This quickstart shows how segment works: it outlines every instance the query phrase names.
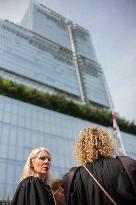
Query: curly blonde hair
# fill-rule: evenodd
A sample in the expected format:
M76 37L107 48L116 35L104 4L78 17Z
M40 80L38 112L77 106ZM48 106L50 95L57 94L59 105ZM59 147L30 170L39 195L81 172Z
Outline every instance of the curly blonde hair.
M35 176L35 172L32 166L31 165L32 159L35 159L41 151L45 151L46 152L50 155L49 151L48 150L48 149L42 147L38 147L40 148L33 149L29 155L24 167L21 175L20 180L21 181L27 177L31 176ZM48 182L49 178L49 173L47 177L45 180L46 184Z
M102 157L105 157L110 158L114 156L114 152L115 152L114 148L114 144L111 135L107 132L102 130L102 129L95 127L97 128L87 128L83 129L80 134L76 144L75 147L74 154L79 165L85 165L91 162L91 163L98 159Z

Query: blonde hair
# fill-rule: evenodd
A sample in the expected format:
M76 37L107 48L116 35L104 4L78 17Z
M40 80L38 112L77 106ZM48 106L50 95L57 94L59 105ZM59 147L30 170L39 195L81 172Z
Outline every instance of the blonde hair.
M115 152L114 148L114 144L111 136L108 132L101 130L103 129L97 128L85 128L80 134L76 144L75 147L74 153L77 161L79 164L80 165L85 165L91 162L91 163L98 159L102 157L105 157L110 158L114 156L114 152Z
M21 181L27 177L31 176L35 176L35 172L32 166L31 167L31 163L32 159L35 159L41 151L45 151L46 152L50 155L49 151L48 150L48 149L42 147L38 147L40 148L33 149L29 155L24 167L21 175L20 180ZM49 177L49 173L47 177L45 180L45 182L47 182Z

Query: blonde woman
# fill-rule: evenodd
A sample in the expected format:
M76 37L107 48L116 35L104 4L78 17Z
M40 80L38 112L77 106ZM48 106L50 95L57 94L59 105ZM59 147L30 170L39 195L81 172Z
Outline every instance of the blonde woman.
M116 204L121 205L136 204L136 191L134 188L136 185L136 168L136 161L131 159L132 163L132 167L134 168L135 172L133 172L133 179L131 183L129 178L120 160L114 157L115 156L114 149L114 145L111 137L109 133L99 128L85 128L80 134L75 147L74 153L79 166L79 167L75 169L73 168L64 176L63 181L65 197L67 205L105 205ZM90 174L94 176L100 185L100 186L95 181ZM108 193L109 197L106 194L100 187L101 186ZM133 188L132 183L135 183ZM71 177L73 174L73 178Z
M49 172L51 165L51 156L49 152L46 148L39 148L32 150L32 151L28 157L28 158L24 167L21 178L21 181L18 186L11 205L55 205L55 201L50 187L48 184Z

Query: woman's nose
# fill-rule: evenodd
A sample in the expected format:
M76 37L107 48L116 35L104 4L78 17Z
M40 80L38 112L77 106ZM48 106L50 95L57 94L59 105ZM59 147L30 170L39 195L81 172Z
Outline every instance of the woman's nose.
M49 163L50 160L49 159L45 159L44 161L45 163Z

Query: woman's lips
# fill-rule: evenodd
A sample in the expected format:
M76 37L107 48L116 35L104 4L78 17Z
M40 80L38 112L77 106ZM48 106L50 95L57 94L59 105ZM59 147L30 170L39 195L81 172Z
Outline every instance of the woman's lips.
M44 170L48 170L50 168L45 166L43 168Z

